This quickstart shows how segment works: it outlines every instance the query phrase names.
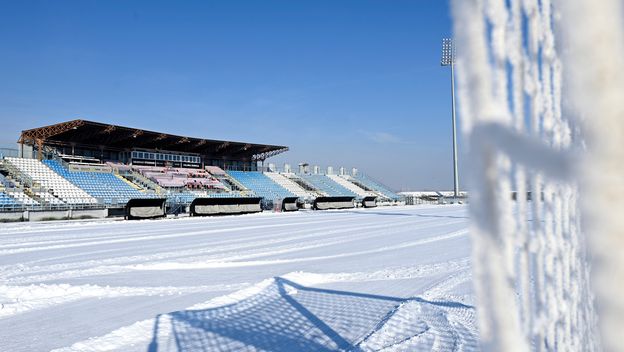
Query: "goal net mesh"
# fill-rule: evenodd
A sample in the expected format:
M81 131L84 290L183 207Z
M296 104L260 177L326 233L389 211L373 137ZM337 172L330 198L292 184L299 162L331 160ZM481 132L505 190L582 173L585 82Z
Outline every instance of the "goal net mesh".
M624 329L621 319L624 311L619 294L624 287L623 263L624 235L624 151L624 112L623 65L622 0L454 0L453 7L455 40L458 48L457 69L460 120L468 151L470 190L471 232L473 239L473 264L482 349L496 351L622 350L614 341Z

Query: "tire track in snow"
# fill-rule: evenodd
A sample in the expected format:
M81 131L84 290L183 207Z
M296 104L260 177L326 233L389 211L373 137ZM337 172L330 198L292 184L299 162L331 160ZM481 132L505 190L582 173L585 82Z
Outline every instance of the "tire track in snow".
M157 220L141 220L129 222L125 221L93 221L75 225L73 221L64 223L54 222L41 223L38 227L32 229L30 223L21 223L12 227L3 227L0 231L0 240L8 244L12 241L31 241L30 237L37 238L44 236L48 239L55 240L75 239L103 236L99 233L90 234L88 230L96 230L103 228L109 230L106 235L111 236L121 233L131 236L138 230L144 229L146 224L154 225L169 230L182 227L188 230L194 230L203 229L207 226L218 227L230 227L232 217L205 217L193 218L187 217L185 218L172 218ZM237 223L247 223L260 224L268 222L274 222L276 216L280 216L280 223L295 225L303 218L315 217L315 223L345 222L344 221L365 216L370 219L374 218L376 214L370 214L360 211L352 215L353 210L348 213L346 211L326 212L322 214L306 211L300 213L274 214L260 214L264 216L254 216L254 214L246 214L236 216ZM50 235L54 233L61 233L58 235ZM111 231L111 227L120 227L116 228Z
M247 243L251 240L258 240L262 238L271 238L281 236L284 234L305 233L311 231L308 229L293 231L289 229L282 232L276 232L266 235L258 235L230 240L221 241L211 237L210 247L217 246L222 244L239 243ZM87 254L95 254L115 252L116 250L106 249L108 250L103 250L82 252L75 254L66 255L54 257L47 257L44 259L37 259L22 263L25 264L37 263L42 261L53 260L57 260L79 256L84 256ZM435 219L423 219L425 220L414 221L413 224L419 229L427 228L423 224L437 223L440 227L439 220ZM338 227L332 226L315 229L315 232L327 231L327 229L334 229ZM188 247L192 248L196 248L198 244L189 244ZM351 224L346 226L340 226L337 228L348 228L353 226ZM373 219L370 219L372 224L376 224L380 222ZM462 222L460 219L452 223L458 223ZM398 222L392 222L390 225L394 226ZM0 266L0 272L5 268Z
M227 228L231 227L230 218L188 218L170 219L155 221L151 220L131 222L114 221L86 223L77 226L71 222L59 226L57 223L46 223L41 225L41 229L37 228L30 233L19 232L20 227L30 227L25 224L13 229L8 233L3 235L0 229L0 242L3 246L16 245L36 245L40 241L42 245L47 242L54 243L77 240L128 237L162 233L167 233L182 226L187 231L205 230L207 225L214 229ZM302 217L315 217L314 224L324 224L349 221L356 218L370 220L378 222L383 221L377 214L369 214L361 210L326 212L322 214L307 212L300 214L294 213L281 215L280 223L286 225L298 225ZM251 215L241 215L236 219L238 223L252 223L259 226L258 221L265 222L275 221L274 216L248 217ZM157 226L157 229L144 230L146 223ZM100 228L107 229L106 233L96 232ZM427 214L414 214L413 217L428 216ZM444 212L438 212L436 216L443 216ZM61 235L49 235L59 231ZM419 211L429 210L420 208ZM111 230L111 227L120 227Z
M136 270L189 270L219 268L226 268L245 267L260 266L284 264L326 260L373 254L390 251L405 249L443 240L453 239L459 237L464 236L469 232L466 230L461 230L455 232L430 238L413 241L391 246L386 246L374 249L357 251L332 255L306 257L287 259L261 260L253 261L235 261L213 262L195 262L189 263L169 262L153 264L138 264L140 265L130 266Z
M34 239L17 238L17 241L10 241L0 235L0 240L4 249L9 249L54 244L68 244L86 242L94 240L111 240L121 238L131 238L147 236L156 236L168 234L180 224L167 224L153 223L156 225L166 225L155 229L143 230L145 226L139 227L140 231L131 231L136 225L131 227L120 229L115 229L118 231L112 231L106 226L107 232L91 234L83 232L87 229L75 229L79 233L73 234L69 234L65 232L61 235L57 236L51 236L47 235L47 231L37 233ZM225 222L222 226L215 226L211 221L190 226L184 226L185 232L230 229L233 228ZM321 221L315 221L314 224L340 223L345 221L342 219L328 219ZM288 225L297 226L301 223L293 222L282 222L283 225ZM206 228L207 224L211 226L209 229Z
M74 285L62 284L48 285L44 284L24 286L0 286L0 319L37 309L42 309L84 299L94 299L145 296L168 296L194 293L226 291L241 289L251 285L245 282L240 284L233 284L211 285L188 287L116 287L92 285Z
M331 246L383 236L404 232L406 228L399 226L390 230L385 225L377 227L382 231L362 234L354 237L339 238L334 240L320 240L303 245L298 243L282 248L275 248L257 253L230 255L224 258L189 258L184 262L164 262L148 264L124 265L99 265L93 268L74 270L63 268L61 272L49 274L9 277L4 280L8 283L17 284L66 279L89 276L97 276L148 270L193 270L228 267L235 267L261 265L268 265L327 259L328 256L310 259L306 257L288 260L278 259L265 261L241 262L240 260L290 253ZM370 251L362 251L345 254L336 254L331 258L338 258L353 255L365 254ZM374 253L385 250L392 250L397 248L378 248L369 253ZM431 237L416 242L421 243L431 243ZM355 228L355 233L359 232L361 228ZM365 226L361 229L370 229L370 226ZM404 227L412 227L407 222Z
M106 240L100 240L82 243L78 243L63 245L63 244L34 247L24 247L9 249L0 249L0 255L15 254L38 251L73 248L91 246L111 244L125 243L141 241L148 241L204 235L219 234L235 232L242 232L252 230L275 228L315 224L318 222L310 221L293 224L276 223L267 225L260 225L237 227L231 227L220 229L214 229L198 231L185 232L181 234L169 234L154 236L144 236Z
M365 223L360 226L354 228L352 225L334 226L317 229L311 233L310 229L294 230L296 231L288 230L254 237L255 241L251 242L247 239L240 239L220 241L215 241L211 238L209 243L206 243L207 248L197 248L197 244L190 244L186 246L193 249L181 250L179 247L174 250L166 252L160 252L148 255L137 255L122 257L115 257L107 259L92 260L71 264L55 264L38 267L28 267L28 262L20 263L20 268L15 268L15 265L10 265L0 266L0 277L10 276L14 273L22 273L52 270L58 270L73 269L81 265L85 266L102 265L112 265L119 264L130 261L146 261L187 256L197 254L204 254L218 252L225 252L229 250L237 250L248 248L258 247L287 242L291 242L295 240L301 241L316 237L328 236L366 229L376 229L385 227L387 225L375 225L376 221L371 223ZM399 222L395 224L400 226L409 222ZM82 252L81 253L72 255L84 256L86 254ZM105 251L114 253L117 249ZM44 259L49 261L55 257Z

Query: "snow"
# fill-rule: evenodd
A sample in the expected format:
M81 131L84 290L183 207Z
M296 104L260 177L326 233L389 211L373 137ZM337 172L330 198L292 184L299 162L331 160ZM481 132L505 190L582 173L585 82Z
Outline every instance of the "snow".
M560 30L567 44L563 59L570 103L569 111L573 111L579 120L587 148L587 152L580 163L577 173L581 178L582 210L584 230L587 234L592 260L591 277L593 293L596 297L602 346L606 351L618 351L623 349L621 339L624 328L624 302L621 298L621 293L624 288L624 257L622 253L624 242L622 231L624 224L624 184L622 180L624 151L621 140L624 129L624 104L622 100L624 93L624 29L623 21L624 5L621 0L605 0L594 2L557 0L561 13Z
M466 207L460 205L395 207L329 211L303 211L295 213L268 213L226 217L170 219L154 221L93 221L3 224L0 230L0 350L21 351L45 350L68 351L166 351L189 350L250 351L266 350L277 351L417 351L478 350L478 343L471 275L471 250Z
M615 182L594 182L580 194L584 170L593 170L600 174L620 175L621 148L618 142L621 134L621 109L608 112L596 108L598 97L621 96L621 66L621 55L606 55L619 60L604 59L611 41L621 44L620 28L612 28L615 35L607 36L585 31L593 27L590 19L621 25L620 0L607 0L604 8L583 0L454 0L453 4L454 30L458 47L457 70L460 113L464 138L468 145L470 205L473 268L481 347L487 351L516 351L601 350L595 328L594 296L590 282L591 266L585 242L589 238L581 224L592 225L590 216L581 218L581 205L598 210L599 216L619 214L617 202L591 201L593 193L617 200ZM587 134L575 119L580 111L591 120L599 138L612 144L616 153L608 157L614 169L596 162L605 151L586 149ZM561 59L560 54L574 48L575 41L583 49L574 56L585 59L585 65ZM574 96L569 83L578 79L576 72L590 73ZM604 239L609 232L620 238L621 226L605 218L612 231L593 233ZM618 256L618 242L610 243L614 257ZM586 9L577 13L577 19L564 9ZM590 70L584 70L590 62L601 62ZM586 103L584 111L573 106L582 101ZM598 86L607 75L611 85ZM600 70L604 63L614 64L606 70ZM620 291L611 285L610 295ZM564 71L571 79L564 83ZM612 135L603 134L606 125ZM531 201L526 200L527 191L531 192ZM512 192L516 192L516 201L511 200ZM610 16L606 16L605 7L610 9ZM587 41L579 44L576 37Z

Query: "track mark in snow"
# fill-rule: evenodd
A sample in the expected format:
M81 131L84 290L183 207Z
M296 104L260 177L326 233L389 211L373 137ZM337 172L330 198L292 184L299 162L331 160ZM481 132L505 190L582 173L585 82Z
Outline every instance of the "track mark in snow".
M307 285L316 285L333 283L338 282L362 282L377 281L398 280L420 278L461 270L463 276L468 278L470 274L465 271L470 265L470 258L465 258L457 260L439 263L401 267L394 267L372 272L332 273L322 273L322 274L302 272L295 272L284 275L289 279L296 282L303 282ZM467 278L461 282L468 280Z
M25 275L38 272L55 271L63 271L82 267L107 266L133 262L145 262L164 259L214 253L221 253L221 257L217 254L211 257L203 257L202 260L207 260L231 256L228 251L238 253L247 248L259 248L261 256L289 252L273 247L271 251L265 251L269 245L298 241L289 245L285 249L301 250L312 247L302 246L300 242L310 239L319 238L353 232L358 233L365 229L368 231L362 235L351 236L342 240L334 240L330 242L326 239L319 240L324 244L343 243L340 241L355 241L372 237L369 233L373 230L387 229L387 225L380 225L364 224L356 227L347 226L332 227L328 229L321 229L312 233L307 230L287 231L283 233L275 233L265 236L270 238L257 241L242 240L226 241L211 241L208 248L198 248L194 244L192 249L167 251L146 255L138 255L86 261L71 263L55 264L40 266L29 266L25 264L0 266L0 277L9 277L15 275ZM401 226L410 226L411 223L400 223L393 224L400 229L390 232L384 230L383 235L404 230ZM250 258L248 256L240 256L234 259ZM375 232L375 234L381 235L381 233Z
M0 318L6 318L18 314L37 309L42 309L83 299L94 298L107 298L145 296L166 296L205 292L212 292L236 290L249 286L249 284L243 283L241 284L196 286L190 287L116 287L92 285L70 285L66 284L48 285L44 284L24 286L0 286Z
M170 234L174 226L181 225L176 223L167 223L165 227L153 229L144 230L145 227L138 227L135 222L131 224L125 223L120 223L117 225L125 225L115 231L111 231L109 227L104 227L107 231L103 233L98 231L93 234L86 232L89 228L84 229L80 228L76 229L69 233L55 227L35 232L29 235L20 234L19 237L9 238L5 235L0 235L6 249L13 248L37 246L51 244L57 245L62 244L72 244L96 240L112 240L122 238L143 238L147 236L156 238L160 236ZM184 228L187 234L207 231L207 225L212 230L232 229L232 226L220 226L211 222L202 222L197 224L192 224ZM344 222L344 219L327 219L314 222L317 225L326 225ZM296 222L282 222L283 225L299 226L300 225L308 225L309 222L302 222L300 220ZM53 233L63 231L61 235L50 235ZM239 224L237 229L241 229L242 224ZM254 226L260 226L260 224L254 223ZM138 230L132 230L137 226ZM97 227L91 230L99 230Z
M271 250L248 254L241 254L225 256L221 259L211 257L189 258L184 261L168 262L162 262L128 265L111 265L116 259L108 260L104 264L108 264L85 269L67 270L70 265L58 265L52 270L63 270L56 273L33 275L24 275L27 271L26 267L13 268L11 273L2 273L7 283L18 284L92 276L106 275L136 271L191 270L274 265L331 259L378 253L412 247L437 241L449 239L465 235L467 231L463 230L452 233L430 237L394 246L389 246L368 250L317 257L304 257L289 259L275 259L250 261L246 260L255 258L296 252L352 242L359 241L378 236L386 236L406 230L402 227L386 230L384 225L377 229L382 231L369 233L365 232L360 235L340 237L332 240L324 239L308 243L304 245L297 243L281 248L272 248ZM51 270L50 266L41 268L44 271ZM20 276L10 277L12 273L18 273ZM334 234L331 230L329 235ZM408 223L403 226L410 226Z
M82 243L62 244L33 247L24 247L0 250L0 255L15 254L28 252L61 249L110 244L135 242L140 241L146 241L168 239L193 236L215 234L219 234L233 232L243 232L252 230L272 228L277 228L291 226L299 226L303 225L316 224L317 222L312 221L310 222L302 222L294 224L290 223L277 223L266 225L260 225L237 227L232 227L219 229L195 231L191 232L185 232L177 234L165 234L156 236L150 235L136 237L122 238L106 240L99 240Z
M136 270L189 270L219 268L228 268L258 266L272 265L326 260L372 254L410 248L438 241L446 240L464 236L469 232L466 230L461 230L451 233L390 246L367 250L357 251L332 255L307 257L288 259L260 260L252 261L204 262L206 261L179 263L181 262L168 262L152 264L140 264L130 267Z

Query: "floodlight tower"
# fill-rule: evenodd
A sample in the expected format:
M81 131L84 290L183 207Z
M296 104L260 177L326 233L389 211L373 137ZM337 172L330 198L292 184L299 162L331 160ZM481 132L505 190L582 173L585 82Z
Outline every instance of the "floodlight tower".
M444 38L442 41L442 49L441 66L450 66L451 70L451 86L452 108L452 127L453 149L453 162L454 184L454 196L456 199L459 195L458 157L457 154L456 127L456 120L455 97L454 77L455 53L455 46L452 38Z

